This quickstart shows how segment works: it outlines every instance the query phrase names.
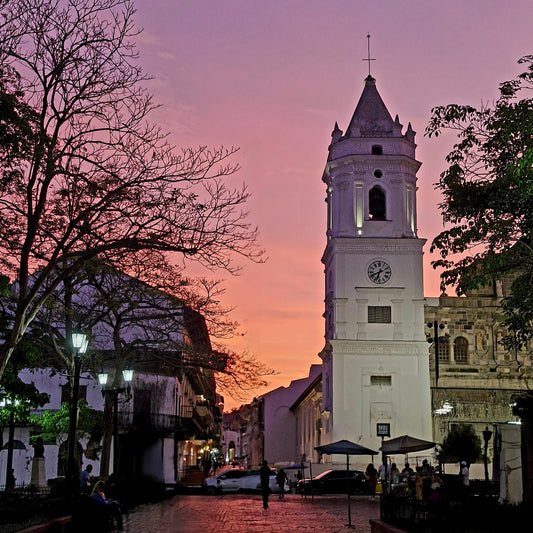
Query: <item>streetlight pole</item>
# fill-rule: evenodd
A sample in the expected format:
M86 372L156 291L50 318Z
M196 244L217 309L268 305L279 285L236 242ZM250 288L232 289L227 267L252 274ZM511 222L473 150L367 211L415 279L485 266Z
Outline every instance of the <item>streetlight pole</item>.
M102 371L98 376L99 382L102 387L104 393L111 393L113 396L113 473L117 475L118 469L119 448L118 441L118 396L119 394L130 390L130 384L133 378L133 370L129 369L122 370L122 376L127 386L125 387L115 387L117 386L106 387L108 377L108 373Z
M88 345L88 340L86 335L78 331L72 332L72 343L74 354L74 373L71 397L69 423L68 446L67 469L67 474L66 476L69 489L73 490L75 486L75 480L74 471L75 463L74 459L75 455L77 423L78 407L79 385L81 364L80 355L85 353Z
M6 478L5 485L6 491L10 491L15 489L15 481L13 473L13 446L15 425L14 418L14 411L12 402L10 401L11 408L10 410L9 425L8 448L8 452L6 470Z
M437 320L432 321L434 322L428 322L427 327L431 330L433 327L433 338L429 337L427 340L429 343L434 342L435 369L435 388L438 388L439 372L439 334L438 329L444 329L444 324L439 324Z
M482 432L484 441L484 463L485 481L488 485L489 482L488 465L488 459L487 455L488 451L488 444L492 435L492 431L489 430L487 425L484 431Z
M118 441L118 392L119 392L117 388L113 388L112 393L113 391L113 474L117 475L118 471L118 456L119 452Z

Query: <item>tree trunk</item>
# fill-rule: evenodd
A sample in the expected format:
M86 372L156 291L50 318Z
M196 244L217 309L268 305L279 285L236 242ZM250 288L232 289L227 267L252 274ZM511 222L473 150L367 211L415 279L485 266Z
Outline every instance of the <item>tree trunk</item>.
M2 378L5 370L11 356L15 348L6 341L0 348L0 381Z

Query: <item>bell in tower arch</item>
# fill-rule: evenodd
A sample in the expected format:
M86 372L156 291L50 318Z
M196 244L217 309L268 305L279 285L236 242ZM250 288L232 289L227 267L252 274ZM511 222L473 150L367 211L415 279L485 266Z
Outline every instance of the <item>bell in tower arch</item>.
M369 197L369 220L386 220L386 200L384 191L380 187L376 186L370 190Z

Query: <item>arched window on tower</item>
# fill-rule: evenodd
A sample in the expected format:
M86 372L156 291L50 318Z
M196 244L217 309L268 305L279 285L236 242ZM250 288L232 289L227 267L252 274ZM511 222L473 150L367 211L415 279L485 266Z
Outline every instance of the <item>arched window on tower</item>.
M469 344L467 339L463 337L457 337L454 342L454 359L456 363L468 363Z
M369 220L386 220L386 200L384 191L380 187L376 186L370 190L369 195Z

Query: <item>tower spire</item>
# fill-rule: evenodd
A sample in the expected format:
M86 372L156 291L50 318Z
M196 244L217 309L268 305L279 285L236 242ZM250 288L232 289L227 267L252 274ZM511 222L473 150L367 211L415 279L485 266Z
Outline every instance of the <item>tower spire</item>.
M367 34L367 39L368 57L362 60L368 62L368 74L371 78L371 61L375 61L376 60L371 58L370 49L370 34Z

